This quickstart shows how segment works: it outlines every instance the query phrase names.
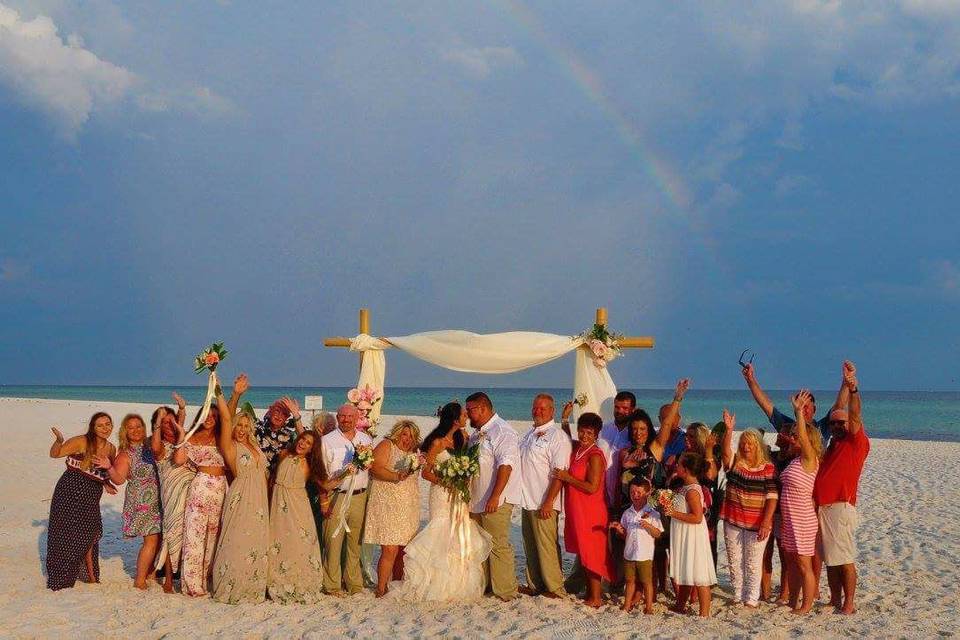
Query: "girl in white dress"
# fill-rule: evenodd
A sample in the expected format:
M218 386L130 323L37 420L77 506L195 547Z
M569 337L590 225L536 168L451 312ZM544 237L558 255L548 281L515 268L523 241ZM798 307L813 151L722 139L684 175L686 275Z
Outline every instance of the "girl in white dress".
M704 458L696 453L688 452L682 454L676 468L676 475L682 479L684 486L676 492L671 505L665 511L665 515L671 518L670 533L670 575L677 585L677 597L673 612L686 613L688 601L695 587L697 592L701 618L710 616L711 586L717 582L704 511L703 492L697 479L703 472L705 465Z
M427 456L421 476L431 483L429 498L429 522L404 549L404 582L393 584L390 593L393 597L407 601L460 601L481 598L485 588L483 565L491 550L490 535L470 519L467 506L457 494L440 485L434 472L435 466L450 457L450 452L465 445L467 439L464 430L467 418L464 409L457 403L449 403L440 411L440 423L426 438L421 448Z

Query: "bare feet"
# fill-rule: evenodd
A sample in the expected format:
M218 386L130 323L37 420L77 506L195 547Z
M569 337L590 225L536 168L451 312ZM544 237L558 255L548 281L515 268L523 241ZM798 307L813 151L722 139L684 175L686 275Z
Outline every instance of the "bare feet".
M163 584L163 591L166 593L170 594L174 593L174 589L173 586L172 581L168 583L166 580Z
M812 610L812 605L809 607L804 607L794 608L789 612L794 615L804 615L808 613Z
M585 599L583 602L584 604L593 608L600 608L603 604L602 600L598 599Z
M518 588L518 592L523 595L530 596L535 596L539 595L539 592L531 587L526 585L520 585Z
M145 581L140 583L139 583L135 581L134 583L134 587L140 590L145 591L149 588Z
M843 615L855 615L857 611L855 607L851 605L852 606L840 608L839 613Z
M645 607L644 610L644 614L646 615L650 615L654 613L654 611L653 607Z
M552 592L546 591L539 594L540 595L546 598L551 599L559 599L564 597L560 595Z

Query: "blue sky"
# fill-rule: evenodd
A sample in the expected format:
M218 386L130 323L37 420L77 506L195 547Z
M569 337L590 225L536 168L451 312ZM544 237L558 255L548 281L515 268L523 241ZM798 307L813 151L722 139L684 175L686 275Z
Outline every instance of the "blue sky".
M322 348L323 336L353 333L359 306L373 308L375 333L393 336L437 327L488 331L527 329L574 334L590 326L595 306L609 306L612 329L657 338L653 352L632 352L611 366L620 386L661 387L686 374L701 388L738 388L742 383L735 362L742 348L754 348L761 380L770 387L833 387L845 356L858 362L864 387L879 389L958 389L960 286L960 168L960 6L947 0L817 1L746 3L567 2L399 3L290 2L274 7L235 2L0 1L0 383L150 384L194 382L190 359L202 346L223 338L232 352L227 374L243 368L260 384L350 384L356 373L352 355ZM572 361L495 379L448 373L394 354L388 358L388 382L399 385L448 384L564 385L571 380Z

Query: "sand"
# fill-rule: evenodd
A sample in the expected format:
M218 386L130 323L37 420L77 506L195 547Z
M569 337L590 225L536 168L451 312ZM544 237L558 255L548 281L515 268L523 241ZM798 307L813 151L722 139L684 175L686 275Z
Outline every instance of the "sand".
M138 412L148 418L153 405L26 399L0 399L0 433L8 453L0 469L0 637L32 638L37 637L235 638L420 637L472 637L491 636L535 638L620 637L762 637L766 638L859 636L882 637L947 637L960 629L958 586L960 582L960 493L956 488L956 471L960 465L960 444L896 440L874 440L860 489L858 615L843 617L821 602L807 617L790 616L786 608L765 604L755 613L729 607L729 577L721 541L720 584L714 590L713 618L706 620L667 613L661 603L655 615L623 614L613 604L594 611L572 601L522 597L507 605L489 597L478 602L437 606L411 606L374 598L370 591L347 599L329 598L314 606L267 604L232 606L163 593L157 584L144 593L131 587L139 540L124 540L119 532L123 492L102 498L104 537L101 543L101 583L57 592L46 591L43 572L49 499L65 464L47 456L52 437L48 427L58 425L67 437L84 432L87 418L96 410L107 410L117 423L126 412ZM513 539L519 574L524 566L518 511L514 515ZM416 419L427 428L433 424L432 418Z

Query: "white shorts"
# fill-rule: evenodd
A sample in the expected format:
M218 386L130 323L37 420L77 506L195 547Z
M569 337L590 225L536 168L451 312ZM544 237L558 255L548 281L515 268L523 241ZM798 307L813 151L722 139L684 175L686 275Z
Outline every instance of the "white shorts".
M837 566L854 563L856 554L855 533L858 523L858 515L855 507L848 502L839 502L819 507L818 518L821 536L820 540L822 556L827 566Z

